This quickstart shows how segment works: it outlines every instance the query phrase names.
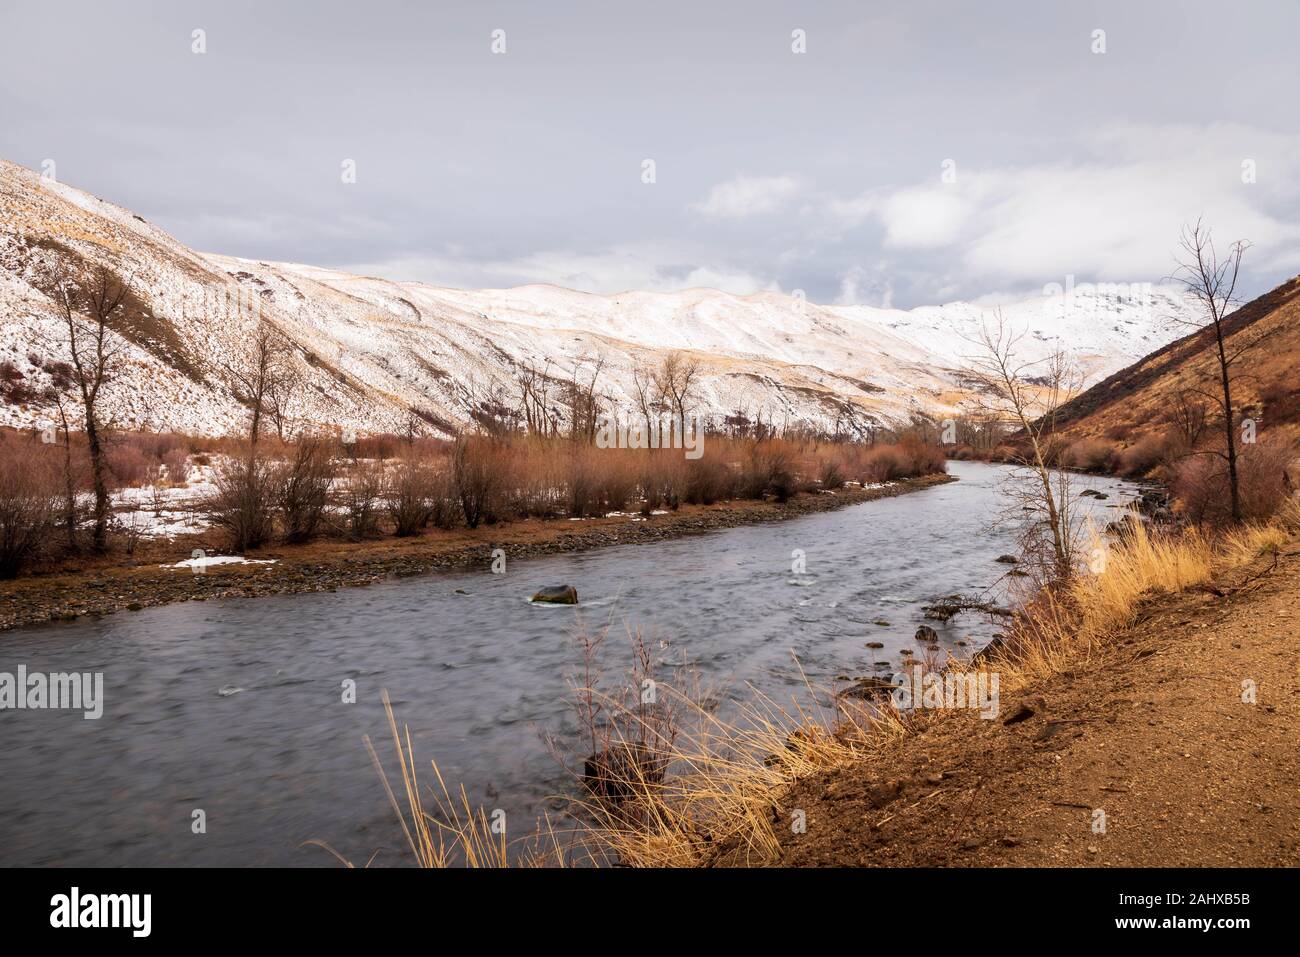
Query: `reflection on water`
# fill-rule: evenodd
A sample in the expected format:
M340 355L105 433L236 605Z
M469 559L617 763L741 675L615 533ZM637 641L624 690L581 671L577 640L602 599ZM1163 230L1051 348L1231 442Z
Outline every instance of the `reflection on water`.
M376 864L405 863L403 842L362 742L365 733L388 751L380 689L389 689L400 722L408 724L418 759L436 757L448 783L464 782L472 802L505 810L516 834L569 785L538 732L574 730L567 685L578 663L573 644L575 628L615 625L607 641L610 670L622 669L624 627L640 628L665 658L688 659L705 681L733 698L746 694L745 684L782 699L804 684L791 653L815 685L870 672L875 661L898 661L922 619L921 604L940 595L986 590L1007 570L993 560L1013 548L1010 532L986 529L1003 504L997 491L1004 469L971 463L950 463L960 482L828 513L665 542L512 562L503 577L480 571L438 575L319 594L180 604L0 635L0 670L104 672L105 711L101 721L57 711L0 711L0 862L5 864L158 865L333 865L327 854L300 842L322 838L359 865L381 848ZM944 646L970 651L987 640L993 627L979 615L963 615L937 628ZM535 606L525 601L538 585L576 585L581 606ZM1126 500L1113 480L1081 478L1078 484L1113 493L1097 512ZM206 813L206 834L190 832L195 809ZM356 681L357 703L343 703L343 680ZM804 551L806 571L792 574L793 550Z

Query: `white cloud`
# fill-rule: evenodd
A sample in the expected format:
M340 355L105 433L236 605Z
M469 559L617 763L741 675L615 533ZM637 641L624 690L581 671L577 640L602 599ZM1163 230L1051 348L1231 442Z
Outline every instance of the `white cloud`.
M1073 275L1077 281L1158 282L1174 269L1173 256L1181 224L1202 215L1223 241L1244 237L1255 243L1245 261L1254 291L1263 291L1300 267L1300 136L1232 126L1129 126L1087 131L1053 145L1052 154L1069 158L989 166L962 163L952 184L930 174L925 182L873 186L855 195L820 193L793 176L739 177L715 187L692 211L711 218L685 238L676 230L637 242L524 249L484 257L482 246L444 247L433 255L360 266L367 272L457 286L498 288L537 281L603 294L638 289L666 292L700 285L740 295L795 286L842 304L913 305L979 297L995 289L1018 294ZM797 208L800 213L776 238L744 217ZM1258 183L1242 183L1242 159L1256 160Z
M693 206L695 210L710 219L738 219L775 212L804 190L800 180L790 176L756 177L741 175L729 181L714 186L704 201Z
M879 214L886 228L884 242L886 246L902 248L933 248L949 245L957 239L971 211L972 201L962 194L961 188L955 183L936 186L905 189L887 198L879 208Z
M883 227L882 249L896 252L950 249L953 259L947 265L968 286L1004 282L1038 284L1066 276L1157 281L1174 269L1173 253L1182 224L1203 216L1223 241L1246 237L1255 245L1247 260L1249 268L1266 273L1293 268L1300 255L1300 227L1291 215L1300 196L1300 137L1237 127L1126 127L1113 127L1085 137L1074 151L1082 160L974 170L966 165L955 182L873 189L856 198L824 203L823 216L845 229L871 220ZM1242 183L1242 158L1255 159L1260 173L1258 183Z

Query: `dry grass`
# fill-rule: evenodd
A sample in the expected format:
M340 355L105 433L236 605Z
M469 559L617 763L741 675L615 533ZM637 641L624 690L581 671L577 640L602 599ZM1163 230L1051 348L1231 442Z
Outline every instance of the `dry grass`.
M1214 552L1209 542L1197 531L1152 534L1144 524L1133 522L1119 542L1109 543L1094 531L1090 545L1091 573L1081 574L1065 585L1046 588L1024 607L1003 640L988 656L990 667L1000 673L1003 687L1010 690L1047 678L1084 659L1119 630L1131 624L1142 601L1154 594L1180 592L1209 580L1214 566Z
M409 848L418 866L425 868L500 868L512 866L561 865L564 861L558 838L549 828L540 828L526 840L527 846L513 850L502 827L494 829L493 822L484 808L471 805L463 785L453 794L445 782L435 760L430 763L436 785L422 790L408 728L404 726L399 730L388 694L384 690L382 697L394 748L397 755L404 802L400 801L376 749L367 735L364 740L391 807L400 823ZM312 840L304 844L323 848L348 868L356 866L324 841ZM421 790L427 791L432 804L427 804ZM551 845L543 852L547 839Z
M889 706L876 711L837 701L828 708L803 705L794 697L788 706L756 693L734 719L724 720L676 691L661 687L660 693L674 696L674 704L684 716L668 755L668 775L643 775L633 768L620 779L621 801L613 802L594 797L576 802L589 826L582 836L593 857L635 867L694 867L712 862L723 847L734 863L753 864L771 861L779 849L779 798L785 786L811 774L867 760L895 736L905 732L905 720ZM806 699L815 702L816 696L808 686Z

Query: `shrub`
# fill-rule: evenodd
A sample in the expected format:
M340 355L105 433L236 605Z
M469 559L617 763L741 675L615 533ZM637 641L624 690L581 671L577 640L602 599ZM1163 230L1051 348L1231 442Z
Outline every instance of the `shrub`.
M1260 442L1241 446L1237 462L1242 520L1258 522L1268 519L1289 499L1291 491L1286 472L1294 457L1294 450L1289 444ZM1180 509L1192 522L1208 525L1223 525L1231 521L1231 496L1226 459L1216 454L1197 454L1180 461L1170 469L1170 486Z
M243 551L261 546L271 538L274 528L272 509L276 491L275 468L261 458L233 460L218 472L215 480L216 490L209 501L207 509L208 519L213 526L225 531L231 551Z
M687 460L674 451L651 450L641 459L639 485L643 498L642 513L647 515L652 511L666 506L669 510L677 510L680 505Z
M687 460L685 466L685 483L683 493L684 500L689 503L709 505L727 497L731 494L734 482L731 470L727 464L718 458L707 455L695 460Z
M181 448L176 448L168 451L163 455L162 463L168 483L175 486L184 485L188 479L190 470L187 450Z
M518 440L511 445L509 457L510 469L508 481L503 481L500 497L501 507L517 517L555 518L566 507L569 461L565 449L559 441L529 436Z
M888 445L874 447L864 456L862 477L860 481L864 484L877 484L905 477L909 474L911 463L908 457L896 446Z
M942 472L946 469L946 457L941 447L924 442L920 437L910 433L903 436L898 443L898 447L908 460L908 466L903 478Z
M355 541L377 534L383 496L385 489L385 471L381 462L359 462L350 469L341 483L340 498L347 535Z
M443 530L450 530L456 526L461 517L461 509L458 501L453 477L450 470L445 463L441 463L435 469L431 478L430 525Z
M457 440L452 457L453 473L456 492L460 502L466 524L471 529L476 528L483 520L491 524L496 519L493 512L494 498L501 484L500 457L492 440L482 436L462 436Z
M1062 465L1092 472L1112 472L1119 463L1119 455L1114 446L1103 440L1095 438L1083 438L1064 448L1060 455L1059 460Z
M598 471L599 477L598 491L602 509L606 512L624 510L637 492L638 487L634 460L629 457L629 453L596 449L604 458Z
M1142 437L1136 442L1119 452L1115 468L1121 474L1127 477L1142 477L1164 461L1167 455L1168 443L1164 438L1152 434Z
M741 464L740 473L736 481L736 494L743 498L760 499L771 493L781 501L785 501L793 494L795 482L793 472L791 450L783 443L772 440L765 440L754 444Z
M298 441L289 460L277 469L275 480L276 502L281 519L285 541L292 543L305 542L315 537L324 521L334 472L330 445L318 437L304 437Z
M839 489L845 484L845 477L840 460L836 457L826 457L821 462L819 473L819 483L823 489Z
M583 517L594 513L597 490L597 479L590 449L574 445L568 454L565 480L567 513L572 517Z
M0 442L0 578L14 578L26 563L36 557L51 535L59 512L60 486L56 463L43 447L11 439Z
M161 463L138 444L115 437L105 452L105 459L107 464L111 486L119 488L148 486L157 481Z
M394 534L399 537L408 537L416 534L429 524L434 515L436 486L434 469L428 459L412 454L400 462L390 474L386 495L388 512L394 524Z

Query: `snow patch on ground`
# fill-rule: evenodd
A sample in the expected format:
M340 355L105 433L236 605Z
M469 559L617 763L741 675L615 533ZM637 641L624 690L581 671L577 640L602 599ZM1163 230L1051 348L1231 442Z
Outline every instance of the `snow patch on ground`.
M275 559L258 560L248 559L241 556L203 556L185 560L172 564L164 564L159 567L168 568L190 568L194 569L203 568L219 565L242 564L265 565L277 563Z

